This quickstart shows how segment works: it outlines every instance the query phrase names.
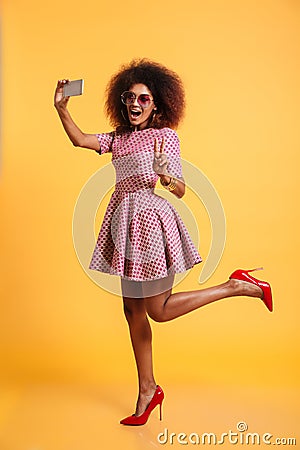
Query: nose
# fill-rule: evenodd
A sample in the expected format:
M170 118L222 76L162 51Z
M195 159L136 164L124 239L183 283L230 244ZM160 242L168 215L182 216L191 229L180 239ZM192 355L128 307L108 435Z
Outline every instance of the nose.
M138 102L138 96L136 96L132 104L135 106L140 106Z

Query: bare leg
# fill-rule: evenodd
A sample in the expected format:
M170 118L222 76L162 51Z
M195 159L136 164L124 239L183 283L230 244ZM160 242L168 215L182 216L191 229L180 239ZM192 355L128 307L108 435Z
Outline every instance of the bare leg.
M255 297L262 297L262 292L261 288L246 282L234 279L230 279L230 280L220 285L200 290L171 294L171 289L160 294L145 298L145 304L147 312L152 319L159 322L164 322L174 319L215 301L229 297L241 295Z
M123 285L123 299L125 316L129 326L131 340L135 358L138 373L139 387L139 394L135 414L138 416L144 412L152 397L156 388L156 384L153 373L152 352L152 334L150 325L147 316L147 312L153 320L162 322L174 319L212 302L229 297L240 295L244 295L256 297L261 297L263 291L258 287L253 285L239 280L232 279L222 284L214 287L201 290L171 294L171 289L150 297L141 298L140 286L133 290L133 297L124 296L126 289ZM149 286L145 289L149 296ZM163 285L159 284L159 288Z
M152 353L152 334L150 325L147 317L144 299L140 298L131 298L123 296L124 311L129 327L131 340L135 358L138 373L139 387L139 394L135 413L137 416L143 413L152 398L156 388L153 372Z

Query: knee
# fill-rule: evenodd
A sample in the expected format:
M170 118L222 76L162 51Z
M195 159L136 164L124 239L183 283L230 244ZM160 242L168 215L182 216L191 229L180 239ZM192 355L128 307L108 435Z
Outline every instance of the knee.
M163 309L154 308L156 309L154 309L150 308L146 310L148 315L153 321L161 323L161 322L165 322L166 320Z
M146 298L145 301L145 305L147 313L150 318L156 322L165 322L169 320L168 315L166 309L166 305L168 301L171 294L171 291L167 291L157 296L155 296L150 298Z

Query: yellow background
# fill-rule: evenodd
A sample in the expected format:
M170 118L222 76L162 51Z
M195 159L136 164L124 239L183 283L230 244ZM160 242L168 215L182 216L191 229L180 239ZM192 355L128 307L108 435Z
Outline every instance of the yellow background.
M296 437L299 430L299 242L299 79L300 5L296 0L204 0L136 2L77 0L42 2L35 0L3 0L2 5L2 80L1 257L0 371L1 375L0 450L91 450L102 448L157 448L156 434L166 427L175 432L225 432L241 420L247 422L251 432L270 432L275 436ZM84 132L110 131L110 127L103 115L104 90L111 75L132 58L144 56L163 63L179 73L185 83L187 98L186 118L178 131L181 141L182 157L201 169L214 185L222 200L227 222L227 242L220 265L205 287L224 282L235 268L265 267L256 277L271 281L276 309L272 315L258 299L235 298L218 302L170 323L153 325L156 379L166 390L165 420L160 424L154 416L144 428L130 429L119 426L118 420L133 411L136 392L135 368L120 299L105 292L89 279L78 263L72 241L72 219L75 203L82 187L94 172L109 161L108 154L101 158L94 152L73 147L64 134L53 106L53 92L58 78L85 79L85 95L70 100L70 112ZM200 230L200 253L205 259L210 245L209 220L195 195L188 190L184 200L195 216ZM200 267L196 266L175 290L197 290Z

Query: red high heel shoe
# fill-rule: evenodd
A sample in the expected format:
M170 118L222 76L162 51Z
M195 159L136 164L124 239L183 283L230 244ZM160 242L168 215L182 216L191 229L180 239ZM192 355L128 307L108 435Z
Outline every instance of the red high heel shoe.
M270 312L274 311L273 310L272 293L270 284L264 281L259 280L249 275L249 272L252 272L257 270L261 270L264 268L262 267L250 270L237 270L232 273L229 278L232 279L237 279L239 280L248 282L258 286L262 289L263 293L263 295L261 298Z
M153 409L158 405L160 406L160 420L162 420L162 404L164 397L164 393L161 387L157 386L154 394L151 400L143 414L139 416L137 416L134 414L121 420L120 423L124 425L129 425L133 426L144 425L147 421Z

